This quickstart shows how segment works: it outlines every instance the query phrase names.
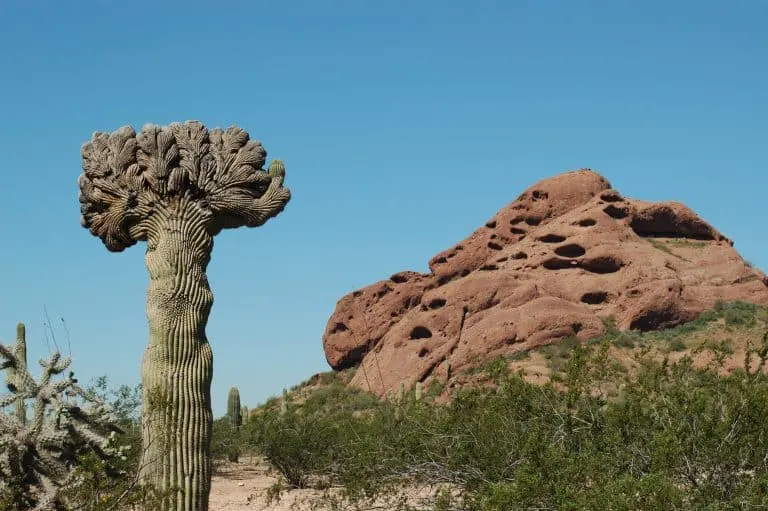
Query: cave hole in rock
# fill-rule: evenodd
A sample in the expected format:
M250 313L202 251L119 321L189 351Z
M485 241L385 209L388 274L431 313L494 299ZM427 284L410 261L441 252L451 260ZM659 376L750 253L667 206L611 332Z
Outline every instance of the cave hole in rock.
M526 253L521 251L519 251L512 255L512 259L518 260L523 259L527 259L528 257Z
M624 200L622 196L618 192L614 190L610 190L605 192L600 195L600 199L604 201L609 203L616 202L620 202Z
M510 233L515 235L519 235L524 234L528 231L524 231L526 230L515 227L510 227Z
M509 259L508 256L504 256L497 259L496 262L499 263L505 262Z
M587 251L581 246L577 244L567 244L555 248L554 253L558 255L558 256L572 258L583 256Z
M484 225L488 228L495 228L497 224L496 220L493 220L488 222Z
M390 277L390 280L395 283L404 283L408 281L408 277L405 275L398 273L399 274L395 274Z
M622 267L622 263L613 257L607 256L597 257L592 259L581 261L580 266L591 273L604 274L613 273L619 271Z
M622 208L616 206L612 204L610 204L603 209L603 210L607 215L615 219L621 219L626 218L629 214L626 208L620 207Z
M428 354L429 352L430 351L426 348L422 347L419 351L418 353L418 357L421 358L422 358Z
M630 228L640 237L651 237L684 238L705 241L710 241L715 239L714 234L710 227L702 222L683 222L672 209L662 208L650 214L646 214L641 216L634 216L629 223Z
M497 270L498 268L498 266L494 264L489 264L482 266L480 269L480 271L490 271Z
M544 261L542 265L545 269L552 270L558 270L563 269L574 268L578 266L574 264L576 261L569 260L557 258L551 258Z
M646 332L663 328L668 328L675 325L679 322L677 316L673 311L665 310L659 311L650 311L634 319L630 324L629 329L632 330L638 330L642 332Z
M491 241L489 241L487 245L488 247L489 248L495 250L502 250L503 247L499 244L495 242Z
M446 305L447 301L446 299L442 298L434 298L429 302L428 307L431 309L438 309Z
M497 238L497 235L496 234L492 234L490 237L491 241L492 240Z
M571 327L574 333L574 334L578 334L583 328L583 324L579 322L575 322L571 324Z
M376 297L381 298L393 290L390 287L385 285L376 292Z
M604 303L608 300L608 293L604 291L597 291L595 292L588 292L583 294L581 298L581 302L594 305Z
M548 234L538 238L539 241L546 243L558 243L562 242L566 240L566 237L560 235L554 234Z
M410 335L410 339L413 340L423 339L432 337L432 333L427 327L421 326L417 326L412 329Z
M465 248L461 245L457 245L456 247L455 245L455 250L458 251L460 251L464 249Z
M530 226L536 226L540 224L541 220L541 218L530 216L529 216L525 218L525 223Z
M597 221L595 219L589 218L584 218L586 219L579 220L576 224L582 227L587 227L596 225Z
M443 256L436 258L433 262L433 264L443 264L447 262L447 258Z
M535 190L533 191L532 192L532 198L535 202L535 200L540 200L547 199L548 197L548 193L544 191L539 190Z
M332 334L340 332L348 331L350 329L342 322L336 322L330 332Z

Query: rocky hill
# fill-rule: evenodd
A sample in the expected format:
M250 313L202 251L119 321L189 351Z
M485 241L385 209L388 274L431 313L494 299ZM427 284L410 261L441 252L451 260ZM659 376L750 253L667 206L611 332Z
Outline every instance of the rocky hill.
M342 297L328 322L323 339L327 361L335 370L362 365L350 384L382 395L404 383L407 387L418 381L428 384L433 377L445 382L466 368L479 365L495 357L533 349L574 336L583 341L604 334L606 318L613 317L618 328L645 331L671 327L692 319L719 301L742 300L768 306L768 277L744 261L727 238L684 205L676 202L651 203L623 197L604 177L588 169L567 172L536 183L460 243L430 259L428 274L404 271Z

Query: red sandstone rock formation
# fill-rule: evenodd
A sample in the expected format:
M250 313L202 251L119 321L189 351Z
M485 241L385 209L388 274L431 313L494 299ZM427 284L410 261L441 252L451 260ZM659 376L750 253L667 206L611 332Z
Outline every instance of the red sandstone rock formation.
M768 279L764 273L748 266L733 247L733 243L680 202L652 203L623 198L604 177L588 169L564 173L535 184L463 241L429 260L430 273L403 272L342 297L329 321L322 341L328 362L335 370L362 364L350 384L381 394L438 376L445 380L448 356L454 373L501 355L528 350L574 335L583 341L604 333L603 318L614 315L618 328L644 331L669 327L688 321L720 300L743 300L768 305Z

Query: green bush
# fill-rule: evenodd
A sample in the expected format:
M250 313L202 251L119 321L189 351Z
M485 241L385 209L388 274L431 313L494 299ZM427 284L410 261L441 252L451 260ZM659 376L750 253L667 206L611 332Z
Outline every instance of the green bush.
M529 384L516 374L498 374L498 385L492 389L466 389L458 391L449 405L440 406L407 398L400 404L375 400L343 388L333 388L292 407L285 416L268 410L247 426L248 442L263 453L292 486L306 486L319 480L342 487L346 502L359 502L396 491L400 484L450 484L459 491L455 498L443 491L433 500L434 509L461 509L485 511L533 508L558 509L737 509L768 504L768 435L764 434L768 411L768 377L744 370L720 377L716 367L695 369L689 356L676 364L644 358L636 376L621 372L607 355L608 342L573 346L559 383L540 386ZM601 389L611 385L619 389L611 399ZM724 347L713 344L705 349L720 350Z

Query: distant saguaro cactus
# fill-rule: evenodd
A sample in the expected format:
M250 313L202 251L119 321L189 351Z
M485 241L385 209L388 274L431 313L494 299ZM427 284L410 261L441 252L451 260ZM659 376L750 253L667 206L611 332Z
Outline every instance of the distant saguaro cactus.
M250 418L248 406L242 406L241 413L242 418L242 422L243 424L247 424L248 423Z
M237 430L242 424L241 408L239 391L237 387L233 387L229 390L228 397L228 411L227 413L232 429Z
M209 130L197 121L190 121L162 127L148 124L137 134L129 125L110 133L97 132L82 148L82 173L79 178L81 213L81 224L102 240L108 250L118 252L140 241L147 241L145 260L150 278L146 304L150 336L142 367L143 408L142 413L143 451L141 481L163 491L176 487L175 496L162 504L161 510L207 511L211 472L210 444L212 421L210 390L212 375L212 353L205 331L213 299L206 275L215 235L225 228L258 227L281 212L291 197L283 183L285 172L282 162L274 159L265 171L266 150L239 127Z
M11 365L7 370L7 382L12 391L22 391L24 384L24 373L27 369L26 329L24 323L17 323L16 333L16 343L13 349L13 353L16 358L18 369L16 365ZM26 423L26 407L24 399L16 399L14 406L14 412L17 419L22 425Z

